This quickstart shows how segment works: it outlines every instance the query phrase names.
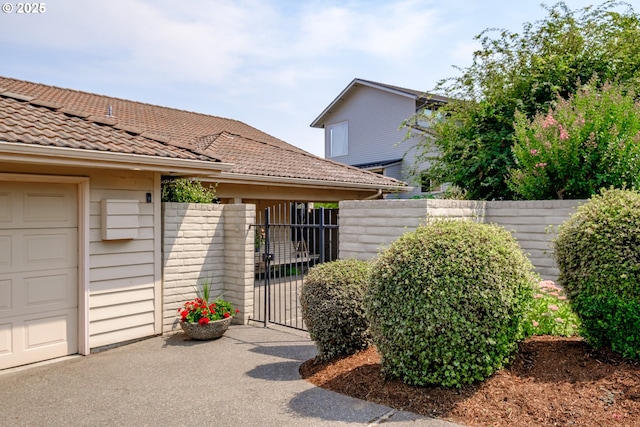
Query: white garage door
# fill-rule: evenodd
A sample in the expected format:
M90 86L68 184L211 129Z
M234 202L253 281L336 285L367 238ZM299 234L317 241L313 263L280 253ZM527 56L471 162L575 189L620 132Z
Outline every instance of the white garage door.
M78 293L78 253L77 186L66 184L0 182L0 369L26 364L76 353L78 349Z

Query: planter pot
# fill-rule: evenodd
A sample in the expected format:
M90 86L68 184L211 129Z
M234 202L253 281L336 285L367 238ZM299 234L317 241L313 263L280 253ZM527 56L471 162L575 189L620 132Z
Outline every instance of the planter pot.
M179 322L186 335L195 340L207 340L219 338L225 333L231 323L232 317L210 322L204 326L197 323L183 322Z

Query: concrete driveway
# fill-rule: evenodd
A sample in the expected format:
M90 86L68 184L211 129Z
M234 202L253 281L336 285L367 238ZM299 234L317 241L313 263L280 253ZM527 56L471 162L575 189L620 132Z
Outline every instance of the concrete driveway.
M313 386L299 377L298 368L302 362L315 356L315 347L306 334L256 326L232 326L221 339L213 341L191 341L182 334L152 338L86 356L69 357L54 362L0 371L0 426L208 426L217 425L240 426L354 426L386 424L397 426L451 427L455 425L351 398Z

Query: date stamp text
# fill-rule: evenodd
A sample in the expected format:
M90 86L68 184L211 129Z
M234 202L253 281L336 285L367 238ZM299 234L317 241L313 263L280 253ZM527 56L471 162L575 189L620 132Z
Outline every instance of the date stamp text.
M42 2L38 3L24 3L20 2L16 3L6 2L2 4L1 9L3 13L8 14L42 14L46 13L46 3Z

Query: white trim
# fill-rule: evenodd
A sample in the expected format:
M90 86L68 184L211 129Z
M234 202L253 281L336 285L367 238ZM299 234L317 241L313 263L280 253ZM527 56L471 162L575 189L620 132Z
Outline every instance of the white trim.
M79 354L86 355L90 354L89 335L89 312L90 286L89 281L90 277L89 272L90 260L90 182L89 178L84 178L78 184L78 227L79 233L78 261L79 283L81 283L79 291L78 324L78 350Z
M377 83L357 79L357 84L381 90L401 96L403 96L414 100L419 98L419 96L414 94L407 93L407 92L392 88L386 85L382 84L375 84Z
M336 181L243 174L229 172L234 164L191 160L158 158L151 156L133 155L54 147L47 147L10 143L0 141L0 160L52 166L69 166L148 171L167 173L181 175L197 176L223 183L246 184L254 184L258 182L265 185L310 187L314 188L331 189L341 188L367 190L377 190L382 187L385 192L410 191L411 187L399 186L383 187L376 184L351 183ZM156 167L161 164L165 167Z
M153 206L154 214L154 274L155 278L154 283L154 306L155 308L154 329L155 334L163 334L163 309L164 291L162 273L162 241L163 237L162 222L162 215L161 208L162 204L161 197L161 174L157 172L154 176Z
M342 90L338 96L331 102L311 124L310 127L320 128L325 115L327 115L346 95L355 85L361 85L382 90L416 100L417 96L389 88L389 87L382 85L378 85L371 82L361 80L356 78L349 83L346 88Z
M400 185L396 186L382 186L375 184L340 182L327 180L309 179L279 177L259 175L241 174L224 172L219 175L214 175L207 177L214 180L219 183L240 184L259 184L267 186L292 186L304 188L316 188L334 190L342 189L357 190L371 190L376 191L380 189L384 192L411 191L413 187Z
M78 228L78 353L87 356L90 352L89 343L89 330L88 325L89 311L89 225L90 181L88 177L76 176L63 176L20 174L0 173L0 180L14 182L39 182L69 184L77 184Z
M327 125L327 136L330 155L327 157L332 158L345 156L349 154L349 120L342 120L344 121L337 122ZM339 137L334 138L334 133L338 136L342 136L344 140L339 140ZM343 149L340 152L337 148Z
M344 100L348 93L354 86L359 85L370 87L415 100L422 98L425 95L429 95L428 97L439 102L447 102L447 98L441 96L425 93L419 96L417 95L408 93L399 89L395 89L382 83L377 83L356 78L350 82L348 86L344 89L339 94L322 112L310 125L310 127L319 128L324 127L322 122L323 122L326 115L330 113L339 102Z
M150 171L156 171L194 174L210 174L215 171L222 171L229 170L235 165L227 163L197 160L180 159L134 154L117 153L60 147L50 147L35 145L0 141L0 160L38 164L69 166L84 166Z

